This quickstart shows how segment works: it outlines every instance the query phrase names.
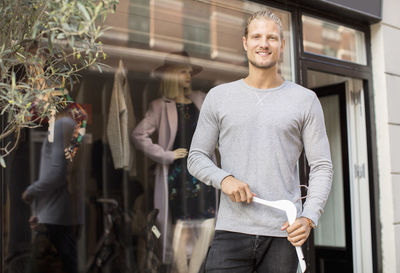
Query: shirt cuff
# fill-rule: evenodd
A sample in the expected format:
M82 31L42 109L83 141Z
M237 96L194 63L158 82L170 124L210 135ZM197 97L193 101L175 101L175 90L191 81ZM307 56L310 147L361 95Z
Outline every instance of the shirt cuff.
M166 151L166 160L165 164L171 164L173 163L175 159L175 155L173 151Z
M222 180L228 176L232 176L231 174L221 169L220 169L213 175L211 181L212 179L212 185L217 189L221 189L221 184Z
M32 184L26 188L26 191L28 195L32 196L36 195L35 194L34 184Z
M300 216L301 217L305 217L311 220L312 220L312 221L316 228L318 225L318 216L316 214L306 210L304 210Z

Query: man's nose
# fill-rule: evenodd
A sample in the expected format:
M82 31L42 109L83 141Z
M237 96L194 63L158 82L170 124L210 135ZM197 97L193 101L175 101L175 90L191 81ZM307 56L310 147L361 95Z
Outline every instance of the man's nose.
M268 48L269 46L269 42L267 38L264 38L260 40L260 46L264 48Z

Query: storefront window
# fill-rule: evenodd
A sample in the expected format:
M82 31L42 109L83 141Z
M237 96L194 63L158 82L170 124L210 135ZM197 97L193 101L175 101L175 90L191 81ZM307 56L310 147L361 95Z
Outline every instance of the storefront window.
M365 37L363 32L337 24L312 17L303 15L302 17L303 29L303 43L304 51L307 52L346 61L366 65L366 58Z
M7 159L5 178L8 193L4 208L6 213L4 234L5 248L9 272L18 272L11 267L23 263L39 272L44 268L50 272L61 272L65 259L75 259L77 272L89 272L90 265L102 267L102 272L198 272L213 236L219 193L190 176L186 169L186 155L196 123L202 101L208 90L218 84L243 78L247 75L247 62L242 45L242 34L248 15L267 6L248 1L230 0L120 0L115 14L109 16L107 24L113 28L105 33L103 41L107 59L101 73L94 69L85 71L80 82L70 90L70 95L87 112L87 130L76 158L70 163L53 166L55 161L64 159L62 153L57 153L58 159L49 157L48 127L26 130L15 153ZM285 79L294 81L291 24L290 12L273 9L283 22L286 44L279 70ZM44 187L52 193L45 193L30 206L22 201L21 196L26 189L45 176L44 170L52 169L62 174ZM57 225L67 226L68 239L76 238L74 245L64 253L57 250L49 236L61 236ZM41 206L47 206L52 220L44 227L30 227L29 218L39 210ZM53 198L61 192L64 199L61 205L69 211L60 216L60 210L51 210ZM55 122L61 136L68 138L69 131L65 129L71 121L61 116ZM183 101L176 98L182 94L177 89L185 91ZM55 185L64 185L58 192ZM38 220L46 224L45 216ZM104 236L109 229L111 235Z

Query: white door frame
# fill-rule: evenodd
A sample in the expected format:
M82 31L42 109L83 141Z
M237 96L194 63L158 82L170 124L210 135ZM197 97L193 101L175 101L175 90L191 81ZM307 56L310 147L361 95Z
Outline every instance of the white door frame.
M346 101L348 140L349 153L350 195L352 234L354 272L373 273L372 252L371 222L370 207L369 176L368 171L368 156L366 126L366 119L364 103L364 93L362 80L349 78L346 82Z

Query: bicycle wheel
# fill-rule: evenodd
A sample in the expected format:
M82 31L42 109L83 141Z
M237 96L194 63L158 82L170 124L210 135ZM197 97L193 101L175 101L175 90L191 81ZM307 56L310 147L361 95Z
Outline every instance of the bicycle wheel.
M119 245L114 242L109 244L105 244L99 249L94 257L92 257L88 265L87 264L87 268L86 272L89 273L96 273L101 272L101 268L105 266L106 265L118 255Z
M15 255L9 258L7 258L5 262L6 262L5 273L27 273L30 265L31 258L31 254L28 252L24 252Z

